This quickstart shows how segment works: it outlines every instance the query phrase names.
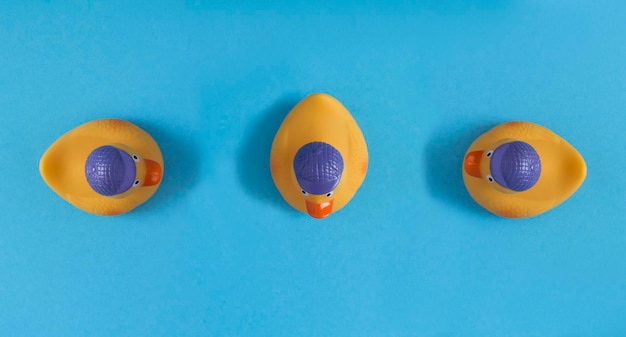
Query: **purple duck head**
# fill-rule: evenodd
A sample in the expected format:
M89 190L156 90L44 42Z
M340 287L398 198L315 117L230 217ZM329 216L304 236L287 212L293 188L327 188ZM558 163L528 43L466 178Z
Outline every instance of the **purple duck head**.
M313 142L305 145L300 148L294 157L293 166L297 181L304 195L307 213L314 218L325 218L331 214L333 207L334 199L331 192L337 187L341 178L344 167L342 156L336 149L327 143L319 142Z
M502 186L513 191L519 192L527 190L534 186L538 180L541 172L541 164L539 156L533 147L526 142L518 141L514 141L500 145L494 150L491 156L490 167L491 174L494 180Z
M344 166L343 160L341 154L332 146L326 143L320 142L312 142L301 147L296 154L293 162L293 166L298 184L305 192L313 194L326 194L334 190L338 184L342 174Z
M133 158L126 152L115 147L107 145L98 148L91 152L86 161L85 168L85 173L87 181L93 190L98 193L105 196L112 196L126 192L133 185L136 175L136 167Z

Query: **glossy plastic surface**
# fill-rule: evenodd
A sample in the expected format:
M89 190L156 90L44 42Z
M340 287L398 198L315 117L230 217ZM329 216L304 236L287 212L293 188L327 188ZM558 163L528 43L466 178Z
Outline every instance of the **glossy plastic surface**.
M559 205L573 194L586 178L586 164L582 157L574 147L550 130L534 123L517 121L500 124L477 138L467 150L462 170L465 186L474 200L492 213L506 218L519 218L535 216L545 212Z
M354 119L342 104L334 98L326 94L317 93L307 97L295 106L282 123L274 139L270 156L270 167L273 180L284 199L293 207L316 218L323 218L340 209L348 203L362 183L366 175L368 163L368 153L364 137Z
M154 194L160 184L163 172L163 158L159 147L149 134L130 122L118 119L102 119L85 123L63 135L48 148L40 160L40 174L49 187L64 199L81 210L98 215L118 215L129 211L146 201Z

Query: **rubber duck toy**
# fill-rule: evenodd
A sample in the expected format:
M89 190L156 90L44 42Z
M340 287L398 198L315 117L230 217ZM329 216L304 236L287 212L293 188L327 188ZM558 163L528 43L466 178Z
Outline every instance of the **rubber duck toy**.
M98 215L117 215L130 211L150 198L160 185L163 172L163 159L159 147L148 133L128 121L117 119L102 119L85 123L66 133L54 142L43 155L40 161L40 172L43 179L51 189L64 199L81 210Z
M364 137L354 118L338 100L326 94L316 93L305 98L295 106L283 121L273 141L270 157L270 169L274 183L285 200L294 208L315 218L324 218L344 207L351 199L364 180L368 165L368 152Z
M530 122L515 121L500 124L478 137L470 146L465 156L462 172L465 185L474 200L489 211L499 216L509 218L521 218L539 215L559 205L572 195L586 178L586 164L582 157L573 146L552 131L544 127Z

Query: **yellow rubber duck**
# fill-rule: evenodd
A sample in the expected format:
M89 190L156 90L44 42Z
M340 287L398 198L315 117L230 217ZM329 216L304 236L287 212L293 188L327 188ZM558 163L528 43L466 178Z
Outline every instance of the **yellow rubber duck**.
M66 133L54 142L43 155L40 161L40 172L43 179L53 191L80 210L99 215L118 215L129 211L141 204L151 197L160 185L164 166L162 154L157 144L148 133L128 121L117 119L102 119L85 123Z
M536 216L559 205L573 194L586 178L586 165L581 155L566 141L547 128L530 122L515 121L501 124L483 134L472 143L465 156L462 173L467 190L476 202L494 214L508 218L519 218Z
M273 180L277 188L285 200L294 208L315 218L324 218L344 207L351 199L364 180L368 165L368 152L364 137L355 120L342 104L334 98L326 94L316 93L307 97L297 104L283 121L273 141L270 157L270 167Z

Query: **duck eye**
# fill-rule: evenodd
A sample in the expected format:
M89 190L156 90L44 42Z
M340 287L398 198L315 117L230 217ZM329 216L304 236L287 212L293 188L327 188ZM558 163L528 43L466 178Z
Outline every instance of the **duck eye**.
M327 199L328 198L332 196L333 195L333 191L332 191L326 194Z
M306 196L306 195L310 194L309 193L302 189L301 188L301 193Z
M133 187L135 187L139 186L140 182L139 180L135 180L133 184Z
M134 154L133 153L132 157L135 162L139 162L139 158L138 155Z
M488 151L486 154L486 157L491 157L493 153L493 150L490 150L492 151Z
M489 182L492 183L494 182L494 178L490 175L487 175L486 177Z

